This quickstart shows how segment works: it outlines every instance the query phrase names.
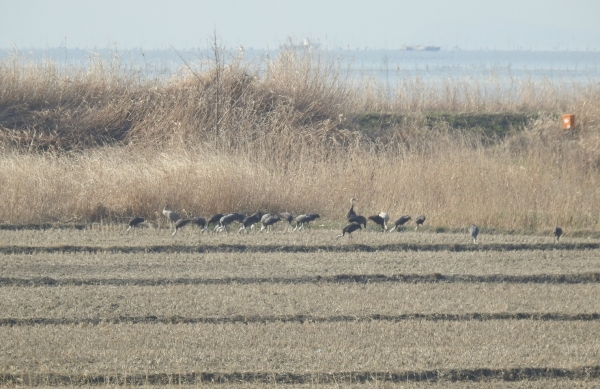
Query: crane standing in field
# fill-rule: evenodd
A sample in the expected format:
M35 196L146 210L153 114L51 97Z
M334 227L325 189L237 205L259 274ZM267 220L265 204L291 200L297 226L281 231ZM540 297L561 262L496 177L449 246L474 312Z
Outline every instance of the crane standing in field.
M280 216L282 221L287 221L288 223L287 230L290 231L288 230L292 227L292 223L294 219L293 215L288 212L283 212L278 215Z
M379 215L373 215L368 217L368 219L372 221L376 224L382 227L382 228L385 233L386 229L385 224L386 222L384 218Z
M416 227L415 230L416 232L418 228L420 226L422 226L426 219L426 216L424 215L420 215L415 218Z
M478 243L477 242L477 238L479 233L479 228L474 224L472 224L469 228L469 232L474 244Z
M318 218L320 218L320 215L316 213L310 213L308 214L303 214L296 217L296 226L294 229L294 232L297 228L298 229L300 230L304 228L305 224L308 226L308 223Z
M354 202L357 200L354 198L350 198L351 206L349 210L346 215L346 218L349 219L352 217L356 216L356 212L354 210Z
M563 229L561 227L557 226L556 226L553 233L554 233L555 239L556 239L556 243L559 243L559 240L561 236L563 233Z
M193 223L194 223L200 227L203 233L207 226L206 219L202 217L195 217L193 218L192 219Z
M172 235L175 235L181 227L182 228L191 223L195 224L201 228L201 232L203 233L207 226L206 219L202 217L193 217L191 218L182 218L176 221L175 224L175 229Z
M410 220L411 220L411 216L407 215L403 215L401 216L395 220L394 225L392 228L390 228L389 232L391 232L398 229L398 228L402 226Z
M360 224L356 222L351 222L351 223L342 228L342 234L337 236L336 239L338 239L342 237L347 234L351 240L351 235L353 231L359 230L362 228Z
M142 217L136 216L138 217L133 217L129 220L128 224L129 226L127 230L127 232L133 228L137 228L140 224L145 222L145 219Z
M364 216L360 215L356 215L349 218L348 217L348 222L353 223L351 222L355 222L365 227L366 228L367 219Z
M172 235L175 235L178 231L181 227L182 228L194 220L190 218L181 218L175 222L175 229Z
M356 222L360 224L366 228L367 219L363 216L362 215L358 215L354 210L354 202L358 200L353 198L350 199L351 205L351 206L349 210L346 215L348 222L353 223L351 222Z
M162 211L163 215L173 222L177 222L180 218L181 219L180 215L175 212L168 210L167 211L167 206L166 204Z
M273 225L281 220L281 217L278 215L271 215L263 221L262 222L261 233L266 228L268 233L271 230Z
M256 223L260 222L262 215L263 214L259 211L243 219L242 224L242 225L238 231L239 234L243 230L245 230L247 234L249 232L247 229L249 226L251 230L252 229Z
M219 213L212 215L207 222L206 226L207 230L209 228L211 224L214 225L214 230L216 230L218 228L220 219L226 215Z
M218 232L225 230L227 234L229 231L229 225L236 221L240 223L242 223L245 218L245 215L240 213L231 213L223 216L219 221L219 225L215 230Z

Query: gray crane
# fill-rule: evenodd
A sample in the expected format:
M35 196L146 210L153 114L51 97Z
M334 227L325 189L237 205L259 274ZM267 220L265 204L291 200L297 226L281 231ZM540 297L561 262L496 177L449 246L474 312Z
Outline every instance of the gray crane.
M415 218L416 227L415 230L416 232L418 228L420 226L422 226L426 219L426 216L424 215L420 215Z
M166 204L162 211L163 215L173 222L177 222L180 218L181 219L180 215L175 212L168 210L167 211L167 206Z
M262 216L262 212L258 211L257 212L249 216L244 218L242 222L242 225L238 231L239 234L243 230L245 230L247 234L248 232L247 228L249 227L252 229L256 223L260 222Z
M215 230L218 232L225 230L228 234L229 225L236 221L240 223L244 221L245 215L240 213L229 213L231 214L224 215L219 221L219 225Z
M360 224L366 228L367 219L364 216L360 215L355 215L353 216L348 218L348 222L352 223L353 222L359 223Z
M477 238L479 233L479 229L475 224L471 224L471 225L469 228L469 232L474 244L478 243L477 242Z
M262 222L262 226L260 231L262 231L267 228L267 232L272 229L272 226L276 223L280 221L281 221L281 217L278 215L272 215L263 221Z
M387 230L386 229L385 224L385 219L379 215L371 215L373 216L369 216L368 219L369 220L373 221L374 223L382 227L383 231Z
M360 224L356 222L351 222L351 223L342 228L342 234L337 236L336 239L338 239L342 237L347 234L348 234L349 238L351 238L351 233L362 228Z
M171 235L175 235L175 234L178 230L186 225L191 223L195 224L201 228L202 233L206 230L207 226L206 219L202 217L193 217L191 218L186 218L178 220L175 224L175 230L173 234Z
M557 226L556 226L553 233L554 233L555 239L556 239L556 243L559 243L559 240L561 236L563 233L563 229L561 227Z
M187 225L194 220L190 218L182 218L176 221L174 226L175 228L173 233L171 234L174 235L178 232L178 230L181 228Z
M287 229L291 228L292 224L292 223L294 219L293 215L288 212L283 212L278 214L280 216L282 221L287 221L288 223Z
M410 220L411 220L411 216L409 215L402 215L397 219L395 220L394 225L392 228L390 228L389 232L391 232L398 229L400 227L401 227Z
M366 225L367 219L363 216L356 213L353 208L354 206L354 202L358 200L352 198L350 199L351 205L351 206L349 210L346 215L348 222L353 223L351 222L356 222L362 225L366 228Z
M133 228L137 228L140 224L145 222L145 219L142 217L137 216L131 218L128 223L129 228L128 226L127 232Z
M207 223L205 218L201 217L196 217L192 218L193 223L199 226L202 230L203 233L206 228L207 228Z
M212 215L207 222L206 226L207 230L209 228L211 224L214 225L214 230L216 230L219 225L219 222L222 217L226 215L219 213Z
M356 213L353 208L354 206L354 202L357 200L353 198L350 199L351 205L351 206L349 210L346 215L347 219L352 218L350 217L356 216Z
M291 224L294 219L293 215L288 212L281 212L283 213L279 213L280 218L281 216L282 221L287 221L291 226Z
M312 221L318 218L320 218L320 215L316 213L310 213L308 214L303 214L296 217L296 228L295 226L294 231L297 229L303 229L305 224L307 225Z

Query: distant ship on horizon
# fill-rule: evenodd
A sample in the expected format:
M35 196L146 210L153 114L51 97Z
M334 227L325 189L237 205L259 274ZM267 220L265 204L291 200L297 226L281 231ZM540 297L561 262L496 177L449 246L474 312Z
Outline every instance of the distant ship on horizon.
M403 46L399 49L402 51L440 51L442 47L436 46L428 46L414 45L410 45L408 46Z

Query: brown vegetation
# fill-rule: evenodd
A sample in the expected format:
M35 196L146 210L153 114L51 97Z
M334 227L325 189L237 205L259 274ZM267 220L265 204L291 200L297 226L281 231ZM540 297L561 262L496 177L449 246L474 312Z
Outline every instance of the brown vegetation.
M494 76L480 80L453 80L437 85L422 79L404 80L394 87L350 78L335 64L311 52L289 50L264 63L247 63L242 58L191 65L168 79L142 77L125 73L119 60L107 63L92 56L87 68L62 67L52 62L30 63L15 57L0 63L0 197L0 221L18 224L73 221L90 222L137 215L156 220L165 202L178 211L197 216L220 212L289 211L293 213L318 212L330 220L342 220L348 196L359 198L358 208L365 213L387 212L393 217L403 213L426 214L431 225L457 228L473 224L504 229L550 229L558 223L566 230L595 230L599 224L600 194L596 189L599 181L600 149L600 89L595 83L558 85L551 82L513 79L503 86ZM509 120L497 137L463 116L489 114L528 117L521 127ZM563 133L557 117L564 112L576 112L579 126L576 132Z

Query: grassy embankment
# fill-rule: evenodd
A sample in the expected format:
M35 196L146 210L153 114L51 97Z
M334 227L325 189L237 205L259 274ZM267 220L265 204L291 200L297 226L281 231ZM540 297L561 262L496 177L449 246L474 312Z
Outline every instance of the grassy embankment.
M119 220L134 214L156 219L165 204L185 215L208 215L215 212L289 211L293 213L319 212L325 220L342 221L351 196L358 198L357 211L366 215L387 211L393 218L404 213L425 213L431 226L459 228L472 223L505 230L548 230L558 223L569 231L598 229L600 198L598 189L600 158L600 87L594 83L558 85L549 81L510 79L507 84L495 76L476 80L452 80L436 85L423 79L407 79L393 86L348 79L339 66L310 53L288 51L264 64L243 61L196 63L167 79L147 78L125 71L120 60L108 63L91 57L88 69L62 67L55 63L29 63L16 58L0 62L0 197L0 222L14 224ZM575 112L580 126L576 132L566 134L560 129L559 114Z

